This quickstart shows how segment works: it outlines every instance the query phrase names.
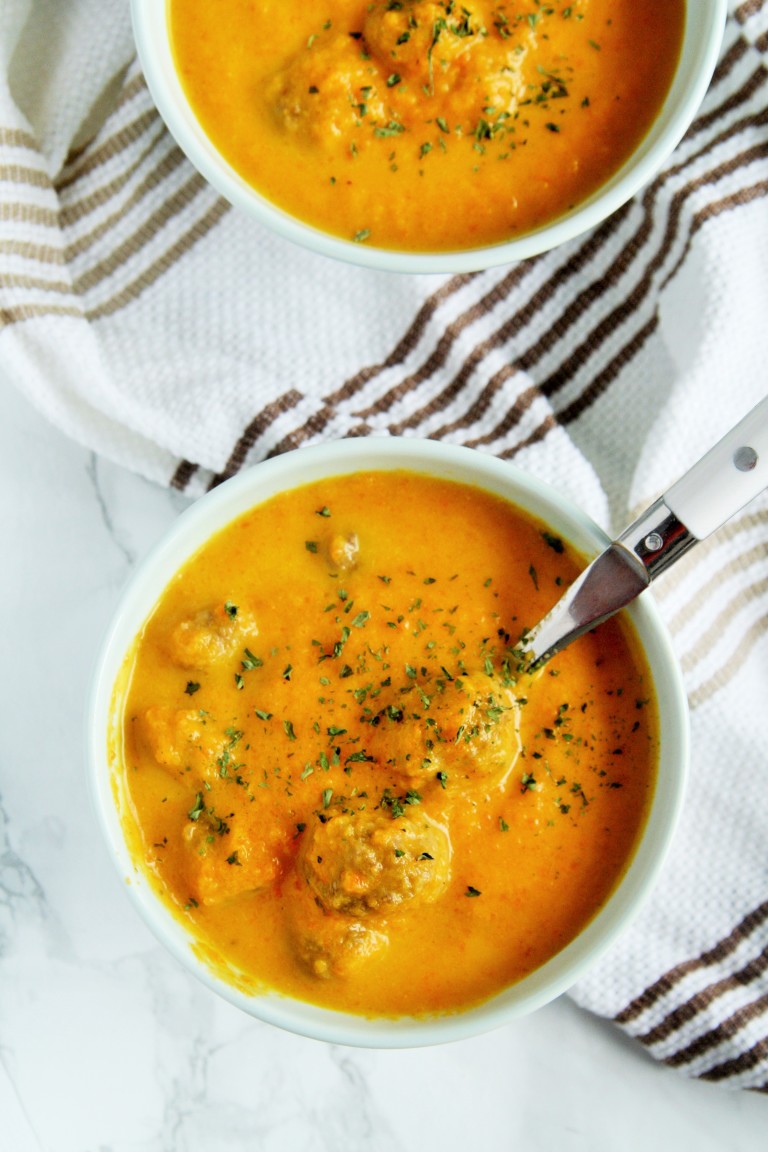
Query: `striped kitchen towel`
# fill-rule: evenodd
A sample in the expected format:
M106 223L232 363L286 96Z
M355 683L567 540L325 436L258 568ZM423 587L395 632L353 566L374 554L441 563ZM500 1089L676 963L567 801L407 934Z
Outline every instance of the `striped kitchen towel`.
M719 65L695 123L654 183L594 231L545 256L480 274L421 277L394 276L330 263L274 237L233 210L194 172L160 122L135 61L125 0L3 0L0 13L0 351L3 375L65 433L105 456L192 497L263 457L324 439L377 433L446 439L509 459L565 490L609 530L619 530L766 393L768 351L768 0L733 0ZM692 782L680 832L658 887L634 925L571 994L580 1005L614 1021L655 1057L684 1073L733 1088L768 1089L768 732L760 721L768 687L768 500L761 497L659 582L657 598L684 670L692 711Z

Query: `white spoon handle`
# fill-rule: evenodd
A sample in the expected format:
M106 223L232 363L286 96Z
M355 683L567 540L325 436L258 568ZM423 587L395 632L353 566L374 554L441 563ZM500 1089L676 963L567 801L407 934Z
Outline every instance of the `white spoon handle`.
M698 540L702 541L768 486L768 395L666 492L663 498L665 504Z
M656 578L699 541L707 537L768 486L768 396L736 426L590 564L542 621L525 634L521 642L529 671L537 668L583 633L627 605Z

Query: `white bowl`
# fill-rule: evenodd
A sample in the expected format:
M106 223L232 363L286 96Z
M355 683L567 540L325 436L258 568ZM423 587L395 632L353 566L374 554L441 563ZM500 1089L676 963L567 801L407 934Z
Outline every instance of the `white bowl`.
M429 1045L479 1034L543 1005L573 985L627 925L651 889L665 857L682 804L688 764L688 713L684 685L668 638L652 600L645 595L628 610L652 672L659 708L661 750L658 779L648 820L628 870L602 910L570 944L532 974L483 1003L458 1014L428 1019L369 1019L317 1007L273 993L248 995L215 975L195 954L193 938L160 900L127 848L116 804L109 740L118 719L114 713L113 690L126 654L167 583L190 556L218 529L273 494L324 478L365 470L406 469L477 486L503 497L534 514L585 556L596 555L609 541L591 519L548 486L507 463L473 450L419 439L369 438L334 442L293 451L260 464L222 484L189 508L136 572L119 605L98 661L88 719L88 742L92 793L111 857L141 915L163 945L210 988L255 1017L303 1035L341 1044L388 1048Z
M670 91L652 128L626 163L590 197L550 224L504 243L474 249L437 253L393 251L362 245L326 233L289 215L249 186L220 154L200 126L184 92L175 67L170 42L167 3L163 0L131 0L134 34L139 58L153 99L170 132L200 173L230 202L282 236L316 252L359 265L404 273L454 273L480 270L534 256L555 247L591 229L624 204L656 175L691 123L708 87L719 53L727 11L727 0L688 0L681 56Z

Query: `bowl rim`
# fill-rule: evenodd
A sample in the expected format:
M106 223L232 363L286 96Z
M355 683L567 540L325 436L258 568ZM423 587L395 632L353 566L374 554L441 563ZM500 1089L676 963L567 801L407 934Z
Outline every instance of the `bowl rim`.
M254 465L204 495L182 513L133 573L118 602L96 661L86 715L86 742L91 803L112 863L146 926L183 967L214 992L257 1019L306 1037L349 1046L387 1049L429 1046L479 1035L537 1009L567 990L599 959L639 911L653 887L667 855L682 808L688 775L689 745L687 699L680 668L658 610L647 592L627 609L653 673L661 728L658 779L645 830L628 868L606 903L573 941L533 973L479 1005L457 1013L425 1018L369 1018L322 1008L272 992L246 993L215 974L195 951L195 938L164 904L139 864L133 859L122 832L108 743L114 727L113 693L124 658L162 590L185 561L214 531L274 494L320 479L360 471L405 469L481 487L516 503L547 523L585 556L598 554L610 539L584 511L548 484L514 465L475 449L417 438L365 437L300 448Z
M203 131L191 109L173 63L168 26L169 0L131 0L131 16L137 52L153 102L178 145L209 184L231 203L280 236L311 251L349 264L385 271L420 274L452 274L485 270L545 253L592 229L621 207L654 178L687 131L708 88L719 55L728 11L728 0L686 0L685 25L681 55L669 93L649 132L623 166L588 198L552 222L505 242L484 247L438 252L415 252L369 246L326 233L291 215L252 188L221 155Z

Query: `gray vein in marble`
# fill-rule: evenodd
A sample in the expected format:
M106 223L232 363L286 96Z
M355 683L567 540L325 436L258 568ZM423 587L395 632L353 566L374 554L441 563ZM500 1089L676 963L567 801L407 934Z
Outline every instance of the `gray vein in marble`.
M211 1046L198 1031L191 1038L191 1047L187 1053L188 1059L182 1075L174 1077L166 1094L164 1114L163 1148L169 1152L178 1152L183 1145L182 1140L184 1131L188 1122L201 1107L201 1102L207 1098L208 1065L211 1054Z
M30 909L34 908L40 921L48 920L45 892L31 869L11 846L8 833L9 821L0 794L0 914L0 956L7 953L17 910L22 909L28 918Z
M347 1093L343 1109L334 1111L331 1115L326 1114L325 1119L331 1121L325 1128L323 1135L329 1152L338 1152L341 1148L354 1152L365 1149L369 1152L397 1152L401 1147L388 1121L374 1106L368 1081L361 1065L362 1055L343 1047L329 1046L330 1058L346 1081Z
M11 1051L0 1046L0 1068L5 1074L7 1081L11 1087L21 1115L27 1127L29 1135L33 1138L36 1145L44 1152L44 1146L36 1130L28 1111L20 1094L14 1077L8 1065L8 1055L13 1056Z
M101 486L98 467L99 459L96 453L91 452L86 467L86 473L91 483L103 523L111 540L123 557L129 569L135 565L135 556L133 552L120 538L111 515L108 503Z

